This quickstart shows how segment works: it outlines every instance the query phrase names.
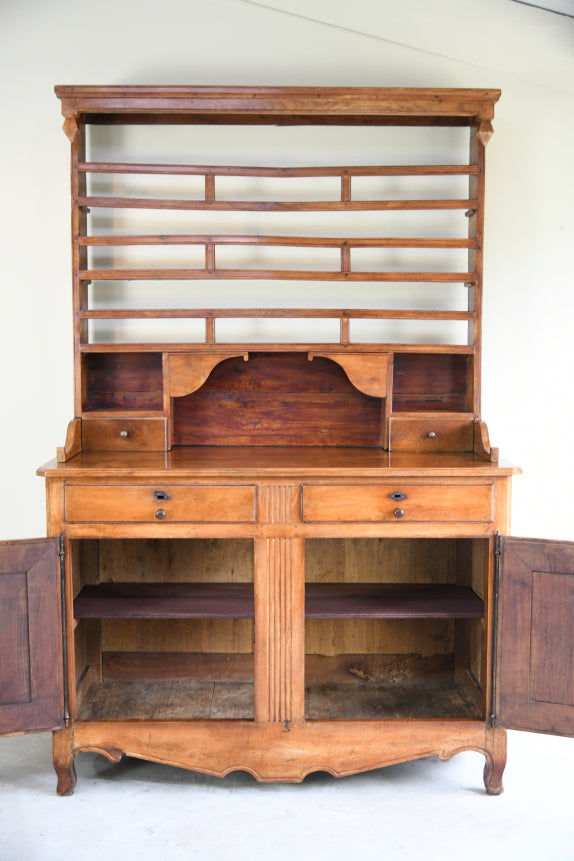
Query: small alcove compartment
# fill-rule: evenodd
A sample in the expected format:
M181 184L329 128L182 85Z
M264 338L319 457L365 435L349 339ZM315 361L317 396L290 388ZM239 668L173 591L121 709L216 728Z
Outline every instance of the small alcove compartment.
M452 412L472 411L472 357L463 354L435 353L403 353L397 352L394 357L393 376L393 412L429 411Z
M158 352L133 352L124 351L90 353L83 356L82 374L83 378L83 410L88 412L97 411L159 411L163 410L162 354Z
M174 398L172 411L173 431L172 440L174 445L208 445L381 446L385 399L365 395L354 387L341 367L329 359L317 357L310 361L306 352L250 352L247 363L240 357L226 359L216 366L201 388L189 395Z

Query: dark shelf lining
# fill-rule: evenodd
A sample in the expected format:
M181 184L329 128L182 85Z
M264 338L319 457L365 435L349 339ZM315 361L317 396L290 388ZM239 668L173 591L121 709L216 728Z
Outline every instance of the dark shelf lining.
M74 602L74 614L76 618L108 618L173 619L254 618L254 596L252 583L126 583L105 583L84 587Z
M105 583L98 585L86 586L74 601L74 618L198 619L228 618L237 619L254 617L253 585L249 583ZM458 618L463 619L482 618L484 614L484 603L470 588L453 585L433 584L311 583L306 586L306 619L341 619L362 618L367 619Z
M482 618L484 614L484 603L471 588L447 584L377 584L369 583L343 584L317 583L307 585L306 596L306 617L315 619L358 618L404 619L415 618Z

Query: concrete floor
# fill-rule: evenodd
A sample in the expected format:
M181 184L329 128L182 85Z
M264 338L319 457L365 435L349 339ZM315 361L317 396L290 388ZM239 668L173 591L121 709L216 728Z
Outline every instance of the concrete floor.
M196 858L223 861L306 859L337 861L344 859L425 859L433 859L571 861L574 857L574 741L525 733L510 733L504 795L488 798L482 788L483 757L469 751L444 764L433 758L339 780L324 774L312 774L300 785L259 785L246 773L235 773L223 780L128 758L116 765L95 754L81 754L77 759L78 785L72 798L56 797L49 734L0 739L0 861L60 861L66 859L109 861L167 861Z

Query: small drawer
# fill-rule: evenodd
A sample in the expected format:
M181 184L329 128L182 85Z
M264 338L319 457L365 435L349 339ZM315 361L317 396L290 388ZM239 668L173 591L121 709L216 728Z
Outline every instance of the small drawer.
M466 452L473 450L473 431L474 419L473 415L465 416L447 417L426 415L422 417L417 416L399 417L395 416L391 417L390 432L390 450L395 451L431 452L436 451Z
M99 485L95 486L77 485L67 485L65 492L65 520L73 522L254 522L256 518L256 486L246 486L158 485Z
M466 486L461 485L441 486L387 484L383 485L342 485L330 486L308 485L303 488L303 522L320 522L451 521L488 522L493 519L493 488L491 484Z
M93 419L82 419L82 445L84 451L164 451L166 447L166 418L145 418L139 419L125 418Z

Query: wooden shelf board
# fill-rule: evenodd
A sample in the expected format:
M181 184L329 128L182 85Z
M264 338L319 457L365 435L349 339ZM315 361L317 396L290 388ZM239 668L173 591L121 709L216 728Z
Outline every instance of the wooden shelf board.
M387 584L333 584L318 583L306 585L306 617L310 619L334 619L357 618L369 619L454 618L482 618L484 611L483 601L469 588L447 585Z
M253 584L221 583L216 584L190 583L165 584L161 583L144 584L136 583L105 583L97 586L86 586L74 601L74 614L76 618L131 618L168 619L253 618L254 609Z
M204 619L211 618L254 618L253 584L221 583L179 583L175 584L105 583L95 586L86 586L74 601L74 614L76 618ZM484 612L483 603L471 589L449 585L341 584L312 584L306 586L306 618L311 619L343 619L482 618Z
M476 347L472 345L407 343L355 343L345 344L324 342L320 343L308 343L304 342L288 343L242 342L238 343L218 342L207 344L203 342L171 343L152 343L148 342L130 343L101 342L103 343L84 343L79 346L80 353L154 352L158 353L165 352L213 352L217 353L235 351L242 353L251 352L295 352L299 351L316 353L325 352L382 353L432 353L474 355Z

